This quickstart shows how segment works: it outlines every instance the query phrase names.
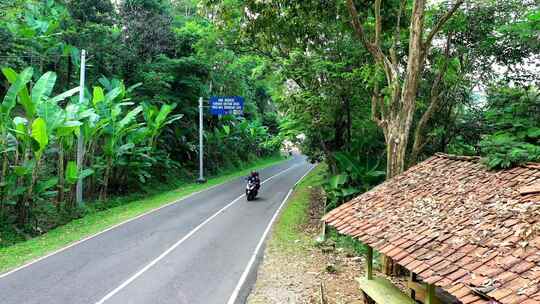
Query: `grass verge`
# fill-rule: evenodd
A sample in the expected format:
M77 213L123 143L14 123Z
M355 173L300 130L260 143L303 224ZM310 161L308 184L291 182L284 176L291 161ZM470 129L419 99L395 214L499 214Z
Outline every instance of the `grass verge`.
M309 222L309 213L311 193L311 188L321 186L325 178L326 165L320 164L305 177L297 186L287 204L276 225L273 233L273 237L269 246L278 246L284 249L301 249L305 244L309 244L311 241L301 228Z
M57 250L91 235L98 233L124 221L183 198L191 194L248 174L252 170L259 170L282 162L285 158L277 156L256 161L248 166L234 172L225 173L209 179L206 184L187 183L176 189L148 196L149 197L124 202L118 206L107 210L92 212L81 218L72 221L67 224L54 229L36 238L7 247L0 248L0 274Z
M309 223L309 213L310 203L313 188L321 187L325 180L326 165L321 164L311 172L306 177L296 188L280 218L273 233L273 238L270 245L277 246L281 249L290 250L301 250L314 245L314 241L302 228ZM339 234L333 227L326 230L326 240L337 248L341 248L350 251L359 256L365 254L367 250L364 244L357 240L349 236Z
M332 228L328 228L326 231L326 240L330 240L334 243L336 248L343 248L352 251L355 255L360 256L367 254L367 248L363 243L356 239L350 236L339 234L336 229Z

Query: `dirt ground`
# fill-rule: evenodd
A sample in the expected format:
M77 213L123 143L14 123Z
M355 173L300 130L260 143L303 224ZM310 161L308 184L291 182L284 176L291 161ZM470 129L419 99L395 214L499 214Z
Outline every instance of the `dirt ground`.
M355 278L363 276L363 259L355 256L343 249L330 247L318 246L313 241L321 232L321 225L320 220L324 208L322 194L315 187L311 192L310 222L302 228L302 234L306 234L308 241L297 240L293 250L283 248L274 244L271 239L264 256L264 260L259 270L256 284L247 301L250 304L304 304L321 303L321 288L327 304L355 304L363 303Z

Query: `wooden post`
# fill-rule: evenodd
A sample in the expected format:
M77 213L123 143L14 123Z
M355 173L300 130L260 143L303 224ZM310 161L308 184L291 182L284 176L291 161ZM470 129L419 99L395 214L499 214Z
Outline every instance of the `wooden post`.
M435 304L435 285L431 284L426 284L426 297L425 304Z
M367 268L366 271L368 281L373 279L373 248L369 246L367 246L366 264Z
M416 274L414 272L410 271L409 276L409 281L410 283L414 283L416 280ZM410 296L414 301L416 298L416 291L412 288L410 288Z

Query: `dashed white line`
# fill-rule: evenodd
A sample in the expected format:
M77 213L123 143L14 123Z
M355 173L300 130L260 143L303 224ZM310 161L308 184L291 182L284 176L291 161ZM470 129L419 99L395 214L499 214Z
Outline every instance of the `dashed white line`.
M103 304L139 277L164 258L179 246L187 240L203 227L215 218L237 202L246 194L243 194L234 200L208 218L192 230L185 236L170 247L164 252L136 273L130 277L120 285L106 295L100 300L95 304ZM263 184L284 173L298 166L299 165L294 165L263 181L261 184Z

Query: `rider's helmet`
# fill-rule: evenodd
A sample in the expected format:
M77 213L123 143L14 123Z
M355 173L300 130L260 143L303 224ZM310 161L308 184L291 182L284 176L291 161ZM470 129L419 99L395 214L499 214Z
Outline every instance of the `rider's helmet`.
M259 173L255 171L252 171L251 174L252 177L258 177L259 175Z

